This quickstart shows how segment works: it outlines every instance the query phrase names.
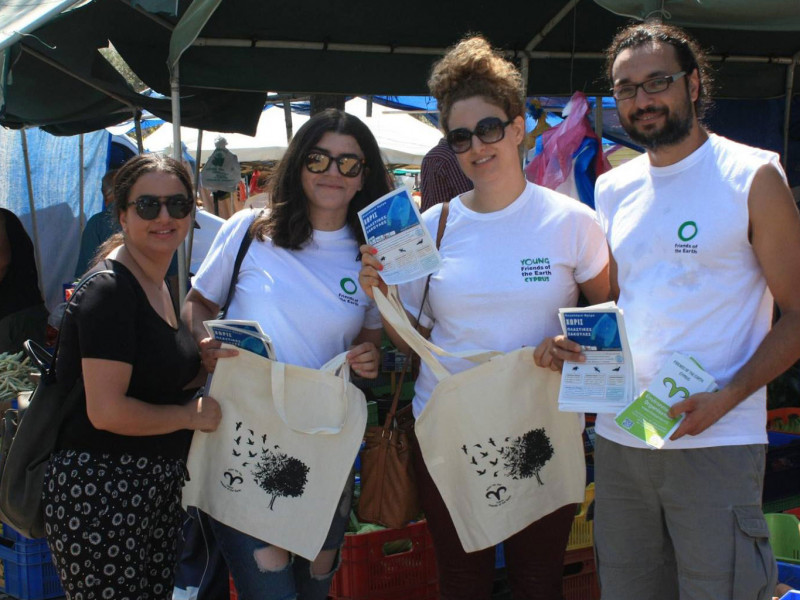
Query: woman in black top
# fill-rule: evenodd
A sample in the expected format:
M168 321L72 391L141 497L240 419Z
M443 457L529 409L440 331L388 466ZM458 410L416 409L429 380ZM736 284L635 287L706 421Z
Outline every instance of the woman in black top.
M63 424L57 451L52 457L44 491L46 535L68 599L171 598L176 542L180 526L180 496L185 474L185 458L192 430L215 431L221 417L219 405L210 397L191 399L200 377L199 353L190 332L178 319L164 279L172 256L191 226L192 188L187 171L175 160L157 155L132 157L119 171L114 182L115 210L123 230L100 249L104 258L89 272L101 271L76 292L75 300L68 308L62 329L56 370L59 381L72 382L83 376L86 402Z

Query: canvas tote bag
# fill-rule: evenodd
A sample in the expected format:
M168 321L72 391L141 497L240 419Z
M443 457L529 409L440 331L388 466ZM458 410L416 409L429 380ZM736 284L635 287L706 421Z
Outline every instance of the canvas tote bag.
M196 506L222 523L311 560L319 553L354 463L366 426L367 412L364 394L348 381L350 371L344 352L318 370L273 361L242 350L238 356L219 360L208 393L220 403L223 417L218 428L214 433L195 432L187 463L190 479L183 491L183 506Z
M534 348L528 347L504 354L490 351L447 352L422 337L411 325L394 287L386 297L374 287L376 301L381 313L429 366L438 380L430 399L416 421L415 431L425 464L447 507L465 551L472 552L493 546L564 505L581 502L584 497L585 467L579 414L559 412L557 404L560 374L536 366L533 359ZM457 356L477 363L475 367L452 375L441 364L436 356Z

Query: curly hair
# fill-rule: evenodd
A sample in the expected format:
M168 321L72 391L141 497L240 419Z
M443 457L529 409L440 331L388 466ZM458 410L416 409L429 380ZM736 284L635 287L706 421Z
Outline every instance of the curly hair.
M327 132L332 132L350 136L354 138L364 155L366 165L363 174L363 186L350 201L347 212L347 223L361 245L365 240L356 214L379 197L391 191L391 178L384 164L378 144L369 128L358 118L342 111L330 108L312 116L296 133L270 182L270 210L255 219L250 230L252 235L261 241L265 241L268 236L277 247L298 250L311 238L313 230L309 217L308 200L303 191L301 176L306 156Z
M627 49L655 43L668 44L674 48L681 70L688 75L697 69L699 80L698 97L694 104L697 117L702 120L712 103L711 96L713 87L712 70L706 54L697 41L684 30L674 26L655 22L632 24L617 32L606 52L605 72L609 83L613 86L613 66L619 54Z
M478 96L502 109L510 120L524 115L525 103L522 77L517 67L492 48L486 39L479 35L464 38L449 50L444 57L434 64L428 82L429 91L437 100L441 118L440 123L446 134L449 130L449 118L453 105L460 100Z

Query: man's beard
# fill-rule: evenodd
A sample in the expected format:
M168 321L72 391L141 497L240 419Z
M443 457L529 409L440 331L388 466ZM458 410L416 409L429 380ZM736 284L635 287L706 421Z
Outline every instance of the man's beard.
M678 144L688 137L691 131L694 117L691 109L673 113L669 112L667 108L650 108L637 111L630 120L620 119L621 124L632 140L647 149L653 150ZM659 129L646 132L637 129L634 124L636 118L648 114L666 114L664 126Z

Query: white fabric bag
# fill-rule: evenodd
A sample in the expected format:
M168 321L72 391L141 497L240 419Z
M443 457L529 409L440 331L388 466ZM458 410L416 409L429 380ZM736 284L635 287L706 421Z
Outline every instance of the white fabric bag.
M349 381L349 369L343 352L318 370L273 361L242 350L238 356L218 361L208 393L221 404L222 420L215 433L194 433L187 465L190 476L183 491L183 506L196 506L224 524L311 560L317 556L323 544L364 435L367 413L364 394Z
M534 348L527 347L506 354L484 351L449 353L423 338L410 323L394 287L387 297L373 287L379 311L430 367L439 381L414 427L424 462L447 507L465 551L474 552L495 545L566 504L581 502L584 498L585 466L581 435L582 423L578 414L559 412L557 402L561 375L536 366L533 359ZM435 355L461 357L480 364L452 376L439 362Z

